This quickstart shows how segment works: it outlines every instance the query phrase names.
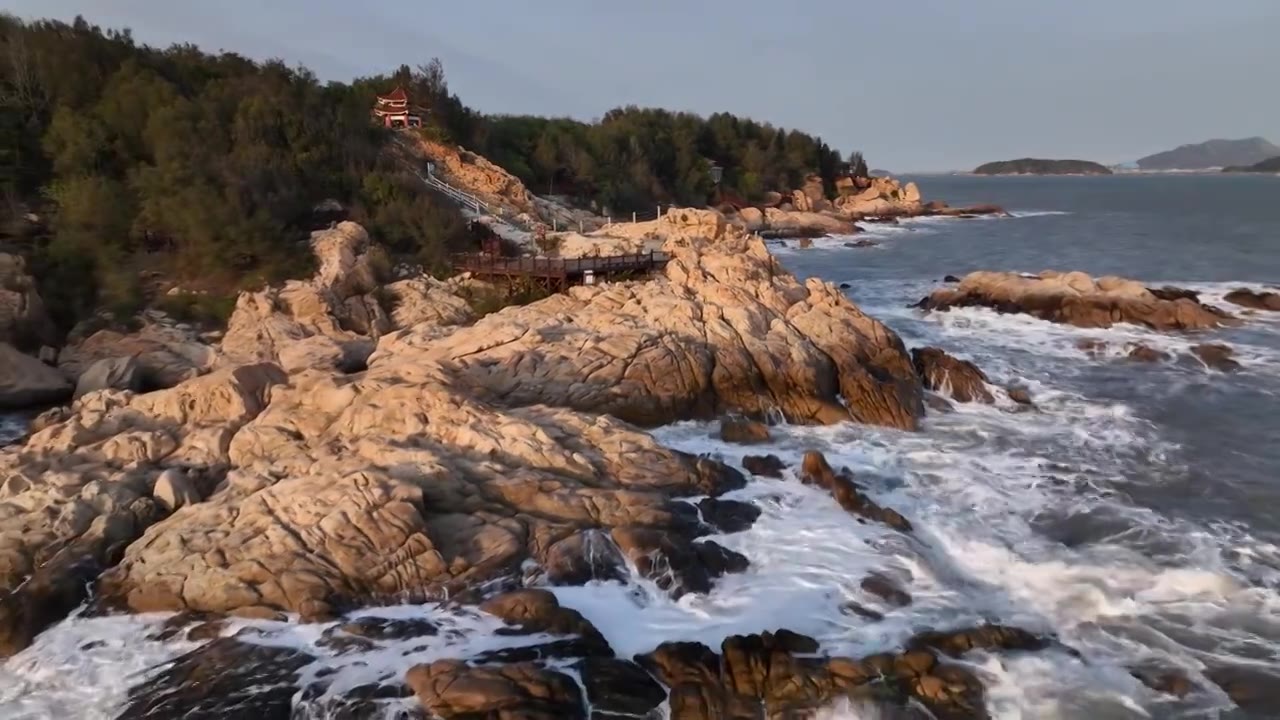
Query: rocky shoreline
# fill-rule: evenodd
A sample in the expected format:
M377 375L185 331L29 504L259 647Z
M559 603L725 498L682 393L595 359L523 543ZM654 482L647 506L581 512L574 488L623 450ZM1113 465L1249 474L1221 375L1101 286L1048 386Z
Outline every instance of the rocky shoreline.
M664 448L641 428L726 417L721 436L731 442L767 441L770 418L797 424L864 423L914 431L928 406L945 412L952 402L994 403L1011 412L1035 407L1025 389L996 387L978 367L937 348L912 349L827 282L797 280L778 265L761 240L715 211L679 210L645 228L672 257L661 278L581 288L479 318L465 298L473 279L387 281L377 276L378 250L360 226L344 222L311 238L319 269L313 278L241 295L225 335L209 336L153 318L131 335L99 330L62 351L59 366L80 372L73 402L38 416L25 442L0 450L0 650L10 656L85 602L92 613L170 612L169 633L203 643L133 689L121 718L164 717L193 712L214 718L246 703L285 719L300 696L360 718L391 698L440 717L650 717L664 701L675 719L727 717L761 706L772 716L809 713L842 697L903 710L923 706L939 718L986 718L982 681L954 659L971 648L1020 652L1045 648L1050 640L1012 627L940 628L919 634L897 652L857 659L825 656L816 641L786 629L725 639L718 651L697 643L665 643L635 658L618 658L591 623L540 588L643 576L672 597L708 593L722 576L749 570L751 559L706 537L749 529L761 510L723 495L746 485L745 472L812 484L855 519L911 537L912 519L880 503L849 473L812 451L792 470L773 457L746 457L740 467ZM977 305L1090 327L1125 321L1161 330L1194 330L1237 321L1187 291L1077 274L973 274L921 302L927 311ZM338 655L390 637L430 648L437 630L426 620L351 620L353 611L435 601L506 622L500 634L546 638L488 655L406 663L394 676L336 697L323 680L298 675L312 655L256 644L231 620L315 624ZM873 573L860 586L893 607L912 602L890 577ZM1241 290L1227 297L1247 308L1270 308L1271 293ZM1227 367L1231 352L1205 344L1195 351L1204 363ZM858 605L849 611L874 623L879 612ZM62 398L73 394L69 376L60 374ZM209 687L195 681L212 673L223 678Z
M817 642L788 632L726 639L719 656L703 645L662 645L644 658L616 659L593 627L537 586L618 579L636 571L673 596L708 592L719 577L748 569L751 560L705 537L748 528L760 510L720 496L745 484L743 473L717 460L666 450L640 427L729 416L807 424L859 421L912 431L924 413L925 387L902 340L826 282L796 280L776 263L760 240L713 211L680 210L658 220L670 260L663 278L583 288L477 319L464 297L468 279L381 281L375 272L377 251L361 227L347 222L312 237L319 268L314 278L241 295L226 333L218 339L156 320L129 336L94 333L62 353L62 366L81 373L75 400L38 417L26 442L0 451L0 649L10 656L86 601L91 613L168 612L200 624L206 644L135 689L122 718L204 711L208 717L244 701L285 710L296 689L289 678L306 659L222 637L220 617L335 624L358 609L417 601L472 605L526 632L550 633L552 649L403 668L404 677L372 693L413 693L423 708L442 717L520 716L605 717L610 697L623 715L645 714L665 700L678 718L716 717L753 703L791 712L862 694L891 704L922 703L941 717L984 717L979 680L939 658L953 652L930 640L898 657L809 659ZM910 520L871 499L855 481L814 454L797 473L853 515L909 534ZM280 674L289 692L258 697L259 671ZM215 690L193 686L193 676L231 669ZM342 639L364 633L430 632L414 627L341 630ZM558 670L565 657L577 658L581 685ZM977 636L1003 647L1005 630L977 629Z

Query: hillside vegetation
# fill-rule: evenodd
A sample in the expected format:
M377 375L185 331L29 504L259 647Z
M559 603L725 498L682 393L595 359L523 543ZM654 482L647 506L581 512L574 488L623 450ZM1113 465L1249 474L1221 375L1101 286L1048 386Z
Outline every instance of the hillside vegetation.
M1067 175L1094 174L1101 175L1112 174L1110 169L1096 162L1077 160L1061 160L1025 158L1015 160L992 162L980 166L973 171L975 174L986 175L1026 174L1039 175Z
M769 190L798 186L806 173L820 172L829 188L841 164L839 155L816 137L722 114L708 118L632 107L612 111L598 122L480 115L450 93L439 62L345 83L319 81L310 71L278 61L255 62L233 53L210 54L188 44L159 49L137 43L128 31L104 30L83 20L31 22L0 16L0 250L28 255L49 305L64 328L102 307L130 313L173 285L204 294L214 303L245 286L307 273L306 233L342 214L360 222L391 252L443 270L450 252L475 246L456 207L426 192L386 147L391 133L369 122L374 96L400 84L425 118L424 134L486 154L538 191L568 195L597 209L646 210L658 203L701 205L713 199L710 165L723 167L722 195L756 197Z

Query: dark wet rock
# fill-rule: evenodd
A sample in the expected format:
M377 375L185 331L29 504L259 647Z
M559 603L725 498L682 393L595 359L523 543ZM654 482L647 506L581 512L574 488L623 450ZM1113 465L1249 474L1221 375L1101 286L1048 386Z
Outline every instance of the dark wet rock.
M761 510L753 504L741 501L712 498L705 498L698 503L698 508L704 522L722 533L734 533L743 531L751 527L761 514Z
M958 359L942 350L934 347L915 348L911 352L914 367L927 389L947 395L959 402L971 402L992 403L994 399L987 387L988 379L984 372L971 362Z
M912 603L912 596L907 592L899 587L895 581L885 575L878 573L872 573L861 581L860 586L863 590L875 596L896 607L904 607Z
M913 529L911 523L894 510L882 507L860 493L857 484L845 473L838 474L832 469L822 453L815 451L808 451L804 456L800 477L805 484L815 485L828 490L836 500L847 512L882 523L902 532L909 532Z
M1224 299L1232 304L1256 310L1275 311L1280 312L1280 293L1265 291L1256 291L1246 288L1239 288L1227 293Z
M1147 687L1158 692L1173 696L1178 698L1182 698L1194 691L1195 687L1185 671L1177 668L1164 667L1151 665L1131 668L1130 673Z
M885 717L931 717L941 720L969 720L986 717L984 689L979 679L964 667L944 662L930 647L910 647L901 653L884 653L860 659L817 656L818 643L811 638L786 631L726 638L718 654L703 644L686 642L666 643L636 660L670 688L669 702L672 720L694 720L809 717L813 711L839 698L849 698L875 705ZM908 710L917 703L928 709L930 716Z
M1171 358L1168 354L1153 348L1144 344L1139 343L1130 348L1127 357L1131 360L1140 362L1155 363L1167 361Z
M845 282L841 282L838 287L843 290L848 289L852 288L851 287L850 283Z
M7 657L27 647L41 631L62 619L88 599L90 587L99 575L118 561L128 544L139 537L148 526L164 515L161 509L149 498L139 498L128 505L115 508L115 512L100 517L108 522L94 523L102 530L90 532L63 546L46 548L47 557L43 558L26 580L7 592L0 587L0 658Z
M1229 346L1222 344L1200 344L1192 347L1191 351L1206 367L1223 372L1233 372L1240 369L1241 365L1233 359L1234 351Z
M553 593L539 589L527 589L502 594L482 603L479 608L500 618L509 625L498 630L496 634L505 636L550 635L556 638L545 642L500 649L479 654L473 661L484 663L517 663L578 658L613 657L614 653L599 631L577 611L560 606Z
M438 629L434 623L421 619L396 619L372 617L361 617L328 628L316 644L339 652L366 651L375 648L379 642L410 639L437 635Z
M1199 293L1192 290L1170 286L1164 286L1159 288L1147 288L1148 292L1160 300L1175 301L1181 299L1186 299L1199 302Z
M856 241L848 242L843 243L844 247L853 248L877 247L880 243L867 239L861 239Z
M753 475L762 477L781 478L786 466L781 459L774 455L744 457L742 462L743 468Z
M867 607L857 602L850 601L842 604L839 609L842 615L856 615L872 622L877 622L884 619L884 615L876 610Z
M591 658L575 664L592 710L592 720L601 720L616 717L649 718L667 698L666 690L644 669L632 661L607 658Z
M130 690L127 705L116 720L223 720L227 718L252 718L256 720L290 720L292 713L292 699L297 690L297 672L315 658L297 650L253 644L234 638L219 638L168 663L162 671Z
M407 672L405 680L423 707L434 716L445 720L490 718L501 720L586 720L582 695L576 682L569 675L532 663L518 663L501 666L474 667L458 660L444 660L425 665L415 666Z
M528 635L545 633L550 635L575 636L580 639L581 654L577 657L594 656L612 657L613 653L603 635L577 611L560 605L555 595L549 591L537 589L527 589L502 594L481 603L480 609L501 619L510 626L499 630L498 634L513 635Z
M948 274L943 278L943 282L948 283L958 283L962 280L957 276Z
M1011 401L1023 406L1033 406L1034 403L1029 391L1025 388L1019 387L1008 387L1006 392Z
M400 701L413 696L413 692L408 686L398 682L383 684L371 683L344 690L340 696L327 695L328 686L323 683L316 683L304 688L290 720L429 720L422 708L404 706Z
M614 529L611 533L612 540L642 575L653 580L662 588L677 597L690 592L705 593L711 590L715 579L728 573L744 571L750 565L746 557L708 540L692 542L692 538L675 531L650 528L627 527Z
M723 441L741 444L754 444L767 443L772 439L767 425L757 421L743 419L732 418L721 421L719 436Z
M543 562L549 583L559 585L583 585L592 581L624 580L627 575L626 560L607 532L593 529L574 535L554 544L547 552Z
M1280 705L1280 673L1276 673L1260 667L1240 664L1229 665L1223 664L1208 669L1203 673L1207 678L1222 689L1240 708L1248 712L1259 713L1259 717L1274 717L1273 713Z
M979 649L991 651L996 650L1016 650L1020 651L1043 650L1051 644L1048 639L1016 627L989 624L970 628L943 632L929 631L916 634L908 644L909 649L932 649L952 657L959 657L970 650Z

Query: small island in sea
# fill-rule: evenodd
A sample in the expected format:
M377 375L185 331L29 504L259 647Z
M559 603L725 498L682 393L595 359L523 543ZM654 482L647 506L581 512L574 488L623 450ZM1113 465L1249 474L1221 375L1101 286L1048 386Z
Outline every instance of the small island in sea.
M1223 172L1234 173L1239 172L1262 173L1280 173L1280 156L1276 156L1250 165L1234 166L1228 166L1223 168Z
M1109 175L1113 172L1107 167L1095 162L1079 160L1064 160L1023 158L1014 160L990 162L977 167L972 173L980 175Z

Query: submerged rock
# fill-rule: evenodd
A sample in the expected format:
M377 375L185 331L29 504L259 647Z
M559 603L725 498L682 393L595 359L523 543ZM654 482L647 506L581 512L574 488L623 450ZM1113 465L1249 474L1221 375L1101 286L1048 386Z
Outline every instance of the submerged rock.
M817 451L807 451L804 457L800 477L805 484L816 485L828 490L840 505L848 512L868 519L883 523L896 530L909 533L913 528L910 522L894 510L880 506L859 492L858 485L844 473L837 474L830 466L823 455Z
M956 288L939 289L921 301L918 306L928 310L946 310L958 307L977 306L988 307L1004 313L1023 313L1048 321L1084 327L1109 327L1117 323L1130 323L1158 330L1199 330L1235 323L1232 316L1188 297L1163 299L1137 281L1108 276L1095 279L1082 272L1061 273L1050 270L1031 277L1013 273L983 272L968 274Z
M1242 368L1239 362L1233 359L1234 350L1227 345L1207 343L1195 345L1191 349L1192 354L1200 360L1206 367L1223 372L1233 372Z

